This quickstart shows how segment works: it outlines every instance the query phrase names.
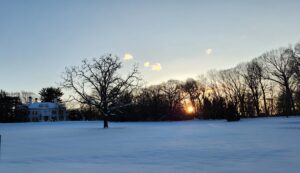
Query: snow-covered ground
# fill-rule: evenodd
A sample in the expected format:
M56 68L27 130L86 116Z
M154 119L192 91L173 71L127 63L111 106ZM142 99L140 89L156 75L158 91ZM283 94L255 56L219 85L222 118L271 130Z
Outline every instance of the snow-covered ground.
M189 173L224 172L231 173L235 172L264 173L291 173L300 171L300 117L294 118L275 118L243 119L239 122L233 122L229 123L222 120L214 121L204 121L164 122L128 123L110 123L110 129L102 129L102 122L61 122L0 124L0 131L2 138L0 165L0 173L7 173L92 173Z

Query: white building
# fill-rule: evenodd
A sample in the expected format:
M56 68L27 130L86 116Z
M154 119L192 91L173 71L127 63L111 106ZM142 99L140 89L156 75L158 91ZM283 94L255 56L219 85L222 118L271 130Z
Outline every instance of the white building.
M37 102L37 100L34 102L30 99L29 103L27 104L28 112L28 117L30 121L53 121L66 120L67 112L65 106L55 101L53 102Z

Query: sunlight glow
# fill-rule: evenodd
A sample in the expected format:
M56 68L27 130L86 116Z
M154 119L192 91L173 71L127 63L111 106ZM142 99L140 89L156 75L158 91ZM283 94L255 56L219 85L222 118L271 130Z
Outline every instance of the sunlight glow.
M192 106L188 106L186 109L187 113L192 114L190 113L194 113L194 107Z

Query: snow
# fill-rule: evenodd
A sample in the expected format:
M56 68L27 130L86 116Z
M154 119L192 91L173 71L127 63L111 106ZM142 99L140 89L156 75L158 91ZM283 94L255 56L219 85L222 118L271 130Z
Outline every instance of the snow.
M102 129L102 122L54 122L30 123L0 124L0 133L2 137L0 168L0 173L22 173L26 172L35 173L97 173L101 172L110 173L183 173L215 172L230 173L238 172L249 173L258 172L267 173L298 172L300 168L300 117L290 118L273 118L243 119L239 122L227 122L223 120L211 121L203 121L199 120L179 122L151 122L129 123L110 123L110 129Z

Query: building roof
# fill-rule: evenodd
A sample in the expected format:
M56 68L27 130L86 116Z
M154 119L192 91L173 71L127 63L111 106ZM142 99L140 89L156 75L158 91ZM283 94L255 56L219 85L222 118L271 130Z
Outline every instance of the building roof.
M28 106L29 109L55 109L60 107L58 103L46 102L36 102L32 103L29 103Z

